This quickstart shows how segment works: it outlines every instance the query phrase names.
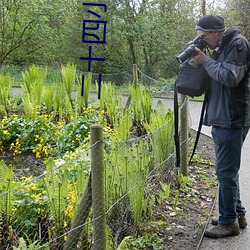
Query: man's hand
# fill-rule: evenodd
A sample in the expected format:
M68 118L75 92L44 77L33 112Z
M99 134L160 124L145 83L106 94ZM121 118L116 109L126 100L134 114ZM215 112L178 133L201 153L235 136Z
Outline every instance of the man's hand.
M192 57L196 62L198 64L203 64L203 63L207 56L198 48L196 46L195 49L198 54L197 56Z

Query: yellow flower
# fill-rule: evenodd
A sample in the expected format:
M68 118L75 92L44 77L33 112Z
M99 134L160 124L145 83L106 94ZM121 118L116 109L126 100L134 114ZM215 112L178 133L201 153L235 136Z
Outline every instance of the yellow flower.
M43 150L42 150L46 157L48 157L48 152L46 147L43 147Z
M5 135L9 135L10 134L8 130L4 130L3 133Z
M38 194L34 195L31 196L37 201L40 201L41 199L41 193Z
M16 155L21 154L23 152L21 151L20 151L16 149L16 151L15 149L13 154Z
M26 186L26 189L29 191L33 191L37 190L37 185L33 183L30 183L30 184Z
M68 205L66 209L66 211L64 211L65 215L70 216L68 217L72 218L74 217L73 206L72 205Z
M36 152L36 158L39 158L37 159L41 158L41 156L39 152Z
M13 207L12 210L12 212L16 212L17 210L18 209Z
M72 195L71 199L72 203L76 203L76 196L74 195Z

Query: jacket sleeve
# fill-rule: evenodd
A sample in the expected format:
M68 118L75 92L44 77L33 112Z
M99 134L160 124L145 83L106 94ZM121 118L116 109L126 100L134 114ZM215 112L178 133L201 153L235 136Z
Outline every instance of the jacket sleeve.
M249 65L250 56L248 43L242 38L235 39L227 49L227 54L226 52L223 59L219 57L218 61L217 61L210 57L207 57L204 62L203 65L208 74L212 78L217 82L228 87L237 87L241 80L242 80L248 69ZM223 60L222 62L219 60Z

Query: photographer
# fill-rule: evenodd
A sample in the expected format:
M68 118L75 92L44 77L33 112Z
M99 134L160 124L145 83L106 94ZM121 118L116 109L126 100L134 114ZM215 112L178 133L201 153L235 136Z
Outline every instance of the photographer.
M225 31L224 19L219 16L209 15L201 18L198 22L195 28L198 36L204 39L210 49L213 50L212 57L206 56L200 49L195 48L198 55L193 57L197 64L203 64L204 67L211 79L209 85L206 112L203 123L208 126L212 126L212 135L215 146L216 158L216 172L219 183L219 219L212 219L212 224L215 226L205 231L207 237L217 238L238 235L241 228L245 228L247 224L245 216L246 211L242 204L240 199L239 182L239 174L242 146L249 129L250 123L250 79L249 75L250 53L250 49L248 41L241 34L240 30L235 26Z

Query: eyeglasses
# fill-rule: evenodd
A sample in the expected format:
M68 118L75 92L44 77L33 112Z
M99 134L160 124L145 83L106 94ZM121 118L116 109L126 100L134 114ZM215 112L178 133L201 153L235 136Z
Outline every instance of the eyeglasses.
M207 32L205 33L200 35L199 37L203 39L204 39L210 34L215 32Z

